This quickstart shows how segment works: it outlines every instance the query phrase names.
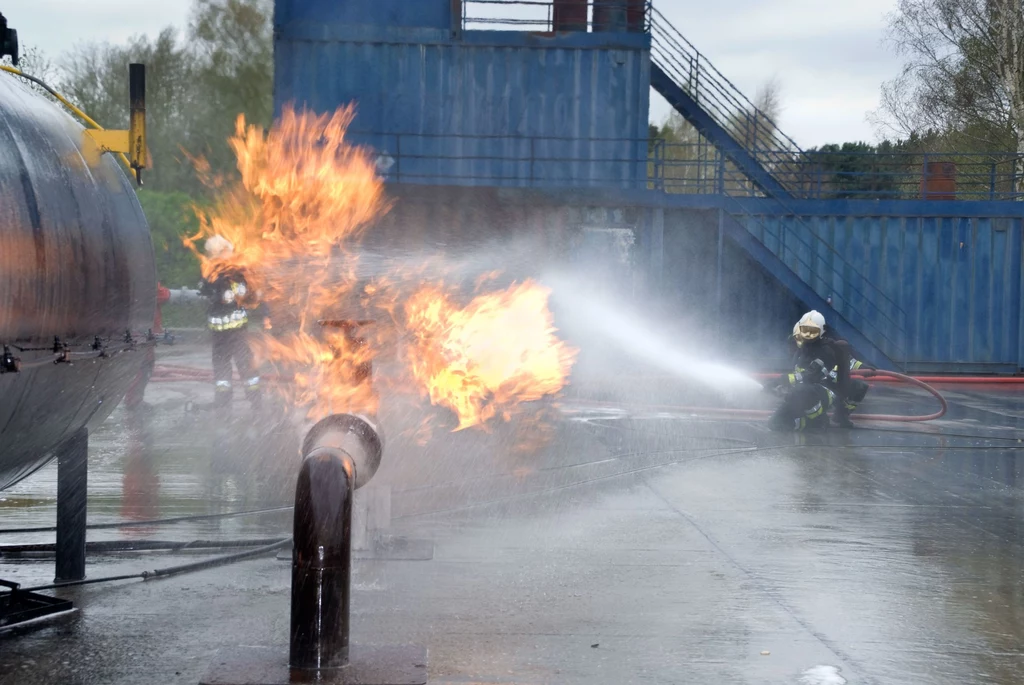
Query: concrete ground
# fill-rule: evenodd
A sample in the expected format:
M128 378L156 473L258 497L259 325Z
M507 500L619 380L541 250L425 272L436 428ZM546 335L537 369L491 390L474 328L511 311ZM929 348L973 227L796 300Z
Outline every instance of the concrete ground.
M568 399L542 423L518 421L488 433L436 431L429 439L410 430L428 410L397 402L381 412L388 442L385 465L361 498L392 498L388 535L406 538L418 552L403 559L361 559L354 562L352 634L354 643L417 643L427 647L431 683L541 684L626 683L774 683L800 685L851 683L1018 683L1024 680L1024 471L1024 394L957 386L946 391L952 410L943 420L926 424L875 424L813 436L773 435L758 421L707 420L683 411L630 403ZM80 611L59 622L0 637L0 684L198 683L220 649L241 645L279 646L285 659L289 617L289 563L270 556L164 580L126 581L63 589L55 594L74 600ZM205 385L181 381L151 384L146 394L154 410L138 424L120 410L92 440L90 523L234 511L289 503L297 464L288 430L251 420L241 399L230 424L183 412L186 400L205 398ZM291 516L288 512L90 533L90 540L220 540L288 536ZM50 468L0 495L0 528L53 525L55 470ZM219 552L97 554L89 559L90 578L163 567ZM864 411L928 413L933 405L917 394L887 386L874 388ZM32 585L52 580L52 559L0 557L0 577ZM203 352L187 347L161 349L161 363L203 365ZM0 535L0 544L49 541L51 534Z

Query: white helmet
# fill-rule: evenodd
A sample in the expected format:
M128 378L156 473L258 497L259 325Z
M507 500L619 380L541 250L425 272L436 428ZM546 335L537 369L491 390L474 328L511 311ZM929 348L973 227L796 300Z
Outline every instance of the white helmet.
M233 244L225 238L219 235L214 235L207 239L204 246L204 250L207 256L211 259L219 259L231 255L233 251Z
M813 310L803 315L794 327L793 333L798 345L821 337L825 329L825 320L823 315Z

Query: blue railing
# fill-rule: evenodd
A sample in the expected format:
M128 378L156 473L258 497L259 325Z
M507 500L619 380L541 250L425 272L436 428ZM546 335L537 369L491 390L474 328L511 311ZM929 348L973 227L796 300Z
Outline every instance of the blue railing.
M926 152L873 153L836 151L832 152L808 152L794 157L785 169L777 168L773 175L799 199L969 200L1017 200L1022 198L1020 169L1024 166L1024 156L1017 153L948 153ZM738 197L763 195L740 169L712 146L705 143L670 143L659 140L654 143L651 153L651 187L671 193L698 194L724 194ZM781 150L773 152L779 156L787 153Z
M543 32L561 31L624 32L647 32L650 28L652 5L651 0L592 0L573 5L566 3L556 6L552 0L462 0L462 26L464 30L523 30Z
M650 189L679 194L717 194L735 197L758 197L764 195L736 166L708 142L680 143L633 138L595 139L548 137L352 133L353 140L377 150L379 171L391 182L432 184ZM1024 157L1015 153L886 153L812 152L793 159L782 178L799 199L830 199L1021 200L1019 169Z

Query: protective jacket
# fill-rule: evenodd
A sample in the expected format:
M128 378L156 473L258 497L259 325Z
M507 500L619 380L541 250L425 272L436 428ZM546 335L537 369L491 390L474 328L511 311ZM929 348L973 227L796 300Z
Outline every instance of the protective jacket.
M224 331L244 328L248 324L249 314L247 307L252 308L256 306L255 298L250 292L243 273L236 271L223 272L211 280L203 280L200 287L200 294L208 299L207 322L208 328L213 331Z

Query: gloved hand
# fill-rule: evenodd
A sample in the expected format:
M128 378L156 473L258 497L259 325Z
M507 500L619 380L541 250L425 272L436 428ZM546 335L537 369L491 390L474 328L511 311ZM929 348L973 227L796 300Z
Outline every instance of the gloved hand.
M789 385L787 377L785 374L777 378L767 379L762 385L762 389L766 392L774 394L778 394L786 389Z
M814 359L808 366L807 370L804 373L804 378L811 382L817 382L825 379L827 375L824 363L819 359Z

